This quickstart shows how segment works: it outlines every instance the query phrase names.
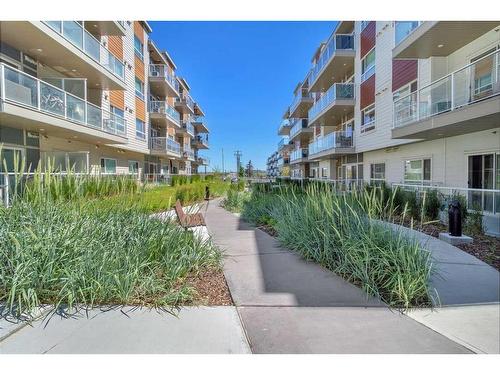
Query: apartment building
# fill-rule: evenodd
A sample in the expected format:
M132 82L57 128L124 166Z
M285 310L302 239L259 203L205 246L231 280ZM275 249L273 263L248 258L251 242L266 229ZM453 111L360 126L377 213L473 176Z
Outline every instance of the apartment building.
M303 131L301 126L296 129L300 136L294 135L291 156L292 176L330 180L342 183L346 186L363 182L397 184L425 189L432 187L448 193L455 191L466 195L470 208L479 207L484 211L487 231L500 234L500 21L490 22L441 22L344 21L339 23L327 41L321 44L313 56L311 69L302 83L295 90L295 97L285 116L290 122L298 120L307 121L308 132ZM278 135L284 135L283 125L279 126ZM299 111L300 106L307 108L307 113Z
M273 178L277 177L279 173L278 166L282 162L282 158L280 154L276 151L268 157L267 162L267 166L266 170L267 172L267 176Z
M158 49L150 37L152 30L146 21L1 21L0 26L0 142L3 146L2 157L6 160L7 170L1 172L12 172L15 168L13 160L23 158L27 161L25 172L32 172L41 162L63 172L73 167L76 172L97 172L107 174L132 174L140 178L157 179L173 174L195 174L199 165L203 165L207 160L197 153L208 146L208 132L200 106L191 99L187 83L175 74L176 66L168 54Z

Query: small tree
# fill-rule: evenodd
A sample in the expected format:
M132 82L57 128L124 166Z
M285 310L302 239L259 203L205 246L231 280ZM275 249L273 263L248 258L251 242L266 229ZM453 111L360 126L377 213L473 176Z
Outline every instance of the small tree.
M245 173L245 171L244 167L240 165L238 173L238 177L244 177Z
M252 163L250 159L248 163L246 166L245 173L247 177L252 177L253 173L253 168L254 170Z

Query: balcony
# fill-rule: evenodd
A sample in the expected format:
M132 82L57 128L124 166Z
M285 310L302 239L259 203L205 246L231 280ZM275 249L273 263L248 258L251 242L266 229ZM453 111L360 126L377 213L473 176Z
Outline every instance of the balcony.
M182 156L183 158L191 161L195 161L195 155L194 151L190 148L184 147L182 150Z
M181 148L180 143L171 138L165 137L151 137L150 145L151 149L151 153L154 155L162 156L166 156L181 157Z
M341 117L349 112L353 111L355 103L354 96L354 83L334 83L313 106L309 111L308 115L309 119L309 124L312 125L319 122L320 125L324 125L338 123Z
M415 58L424 59L433 56L447 56L471 42L496 27L500 26L500 21L406 21L404 22L396 22L395 26L396 30L396 44L393 50L393 58Z
M289 137L292 142L296 137L306 138L309 138L313 131L313 129L308 127L308 121L307 119L303 119L293 118L294 119L290 119L290 123L291 127Z
M186 114L194 115L195 114L194 109L194 102L192 98L187 94L185 94L175 99L175 105L176 107L181 113Z
M295 96L293 101L290 107L290 117L296 117L303 118L307 117L308 110L310 109L314 102L313 98L306 88L300 88Z
M197 156L195 153L195 162L200 165L209 165L209 159L205 157Z
M184 134L186 134L192 137L195 135L195 129L191 122L190 121L186 121L182 123L182 126L180 130L179 129L179 133Z
M308 161L308 148L299 148L290 153L289 164L294 164Z
M313 160L332 155L354 153L353 135L352 131L336 131L320 137L313 142L309 144L309 160Z
M335 34L328 42L320 56L317 62L313 67L308 80L309 91L315 92L324 91L334 83L336 78L344 77L350 75L354 70L354 60L355 56L354 41L354 34Z
M209 130L207 126L205 117L201 116L193 116L191 119L191 123L192 123L195 129L198 133L209 133Z
M286 151L292 149L294 146L294 142L292 141L287 137L283 137L278 143L278 152L282 151Z
M200 103L194 103L194 111L196 116L205 116L205 114L200 105L198 104Z
M153 124L158 124L166 126L171 125L178 127L180 127L181 121L179 112L165 101L149 101L149 112L151 120Z
M70 21L49 21L45 22L11 21L2 21L0 25L2 42L9 44L20 50L24 51L42 63L53 68L67 77L83 77L87 78L89 88L93 88L113 90L122 90L126 88L124 80L124 63L110 52L91 34L78 22Z
M115 143L126 143L126 120L108 111L42 80L33 77L27 74L3 64L0 64L0 85L1 89L0 96L1 101L0 110L0 123L29 130L38 131L44 130L48 133L56 136L76 138L90 142Z
M168 66L163 64L149 64L149 78L150 90L154 95L158 95L164 97L179 97L179 84L174 74L169 73Z
M290 130L292 126L290 123L289 119L284 119L281 123L278 130L278 135L283 136L287 136L290 134Z
M208 137L200 135L198 135L193 138L193 146L199 149L207 149L209 148Z
M412 93L395 101L392 137L397 138L422 139L433 139L445 136L453 136L495 128L499 126L500 110L500 51L496 51Z
M90 24L96 31L100 35L108 35L125 36L126 31L125 26L125 21L85 21L86 24Z

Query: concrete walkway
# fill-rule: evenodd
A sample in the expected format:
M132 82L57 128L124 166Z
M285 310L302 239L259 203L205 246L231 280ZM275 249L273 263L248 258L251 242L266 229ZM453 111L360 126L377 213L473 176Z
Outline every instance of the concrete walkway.
M36 321L32 326L11 324L0 319L0 353L11 353L34 354L42 353L91 354L122 354L193 353L197 354L206 353L220 354L239 353L251 353L235 307L199 307L183 308L177 317L166 312L128 307L107 311L93 310L86 316L67 318L53 316L50 321Z
M242 221L236 216L219 207L219 201L211 201L205 211L207 225L214 240L226 253L224 268L227 281L254 353L471 353L467 348L406 316L388 309L378 300L367 296L363 291L317 265L303 260L295 254L281 247L274 238Z

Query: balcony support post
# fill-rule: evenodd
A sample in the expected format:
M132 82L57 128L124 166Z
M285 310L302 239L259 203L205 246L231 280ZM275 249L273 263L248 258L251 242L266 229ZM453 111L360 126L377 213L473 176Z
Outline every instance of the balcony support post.
M453 110L455 108L454 95L454 87L455 73L452 73L450 79L451 77L451 108L449 109Z

